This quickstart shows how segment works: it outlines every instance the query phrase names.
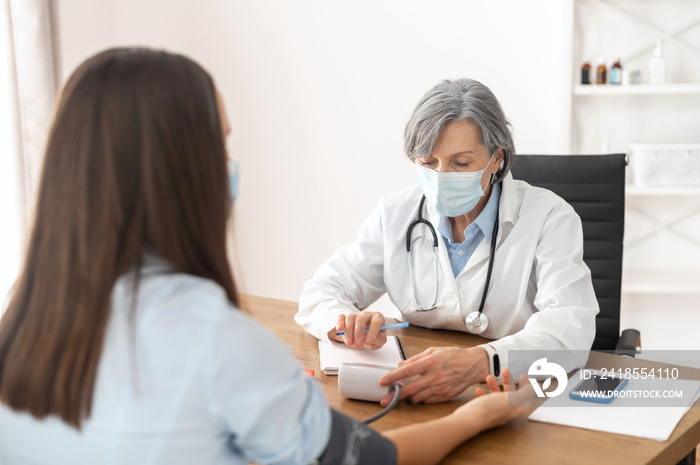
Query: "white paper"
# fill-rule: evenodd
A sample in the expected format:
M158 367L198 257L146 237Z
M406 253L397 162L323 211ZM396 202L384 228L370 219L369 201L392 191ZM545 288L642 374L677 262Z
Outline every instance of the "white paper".
M640 398L616 398L609 405L570 399L568 394L575 386L580 378L578 371L570 380L566 391L560 395L547 400L529 416L530 420L633 436L662 441L668 440L680 420L700 396L700 381L664 379L630 379L624 390L682 390L684 395L682 406L666 407L650 407L640 406ZM655 405L662 405L663 399L652 399Z
M319 348L320 366L325 375L337 375L340 365L344 363L363 363L386 366L397 367L399 362L403 359L403 354L400 348L400 344L396 336L387 336L387 342L379 349L374 351L367 349L358 349L349 347L342 343L334 341L330 344L319 340Z

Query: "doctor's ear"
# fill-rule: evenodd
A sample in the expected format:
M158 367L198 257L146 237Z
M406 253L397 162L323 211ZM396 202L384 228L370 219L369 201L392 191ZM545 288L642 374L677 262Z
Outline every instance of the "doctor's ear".
M504 158L504 149L499 147L496 152L494 158L495 158L492 169L492 176L494 176L503 168L505 159Z
M505 160L505 153L503 148L499 147L496 154L496 159L497 163L496 163L499 167L498 169L502 168L503 164Z

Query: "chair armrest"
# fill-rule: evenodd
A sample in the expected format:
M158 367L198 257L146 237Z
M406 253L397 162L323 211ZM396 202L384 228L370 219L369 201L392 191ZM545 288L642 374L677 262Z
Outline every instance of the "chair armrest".
M627 329L622 332L615 349L615 354L629 356L634 358L638 348L641 348L641 341L640 332L635 329Z

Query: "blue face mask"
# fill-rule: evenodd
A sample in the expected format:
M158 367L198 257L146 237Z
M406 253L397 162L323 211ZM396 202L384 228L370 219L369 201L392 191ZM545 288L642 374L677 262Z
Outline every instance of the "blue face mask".
M229 181L231 197L234 202L238 196L239 192L239 166L238 162L233 161L229 161L228 164Z
M494 153L484 169L474 172L453 172L439 173L423 166L419 162L415 163L419 178L419 184L429 204L441 215L447 217L456 217L466 214L474 208L484 193L481 183L482 176L493 159Z

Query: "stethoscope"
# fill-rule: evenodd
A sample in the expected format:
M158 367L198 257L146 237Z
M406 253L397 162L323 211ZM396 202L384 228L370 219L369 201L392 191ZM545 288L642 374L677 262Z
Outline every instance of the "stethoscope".
M415 300L418 306L418 311L428 311L437 308L438 280L438 238L433 226L430 222L423 218L422 213L426 198L423 194L419 206L417 219L412 222L408 228L406 238L406 246L413 290ZM423 224L428 227L432 236L433 256L434 292L431 304L425 307L421 304L416 291L417 287L415 272L413 267L412 248L414 242L421 239L430 240L423 236L419 237L412 241L411 240L413 228L419 224ZM488 318L483 312L487 294L491 278L496 247L496 241L499 227L498 214L497 212L491 240L489 261L486 281L479 309L470 313L465 320L467 328L470 332L478 334L483 332L488 328L489 322Z

